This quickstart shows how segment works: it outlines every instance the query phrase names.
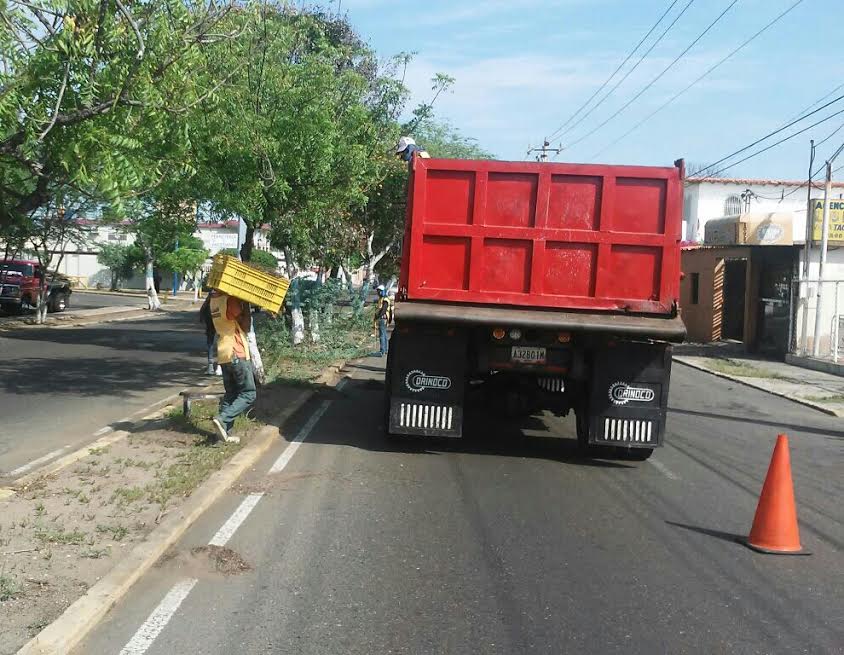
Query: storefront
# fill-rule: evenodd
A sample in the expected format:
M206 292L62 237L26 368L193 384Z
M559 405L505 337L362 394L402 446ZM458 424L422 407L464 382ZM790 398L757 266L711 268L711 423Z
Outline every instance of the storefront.
M689 334L689 341L701 343L723 340L743 342L748 351L784 355L788 350L792 282L799 257L799 248L794 245L792 231L792 215L788 213L776 214L747 214L709 221L706 226L706 244L683 247L681 258L683 277L681 284L681 313Z

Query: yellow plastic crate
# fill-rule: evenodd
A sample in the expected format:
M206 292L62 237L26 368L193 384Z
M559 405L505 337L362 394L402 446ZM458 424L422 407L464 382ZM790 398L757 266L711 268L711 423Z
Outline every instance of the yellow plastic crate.
M234 257L226 255L216 255L213 264L206 286L213 288L267 310L276 314L280 309L289 286L289 281L285 278L269 274L246 264Z

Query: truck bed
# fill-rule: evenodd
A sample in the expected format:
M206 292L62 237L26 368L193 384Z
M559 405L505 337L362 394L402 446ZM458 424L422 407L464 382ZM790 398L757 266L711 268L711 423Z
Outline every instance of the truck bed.
M404 300L665 316L675 316L679 292L680 242L682 214L682 163L672 168L433 159L415 158L412 168L399 295Z

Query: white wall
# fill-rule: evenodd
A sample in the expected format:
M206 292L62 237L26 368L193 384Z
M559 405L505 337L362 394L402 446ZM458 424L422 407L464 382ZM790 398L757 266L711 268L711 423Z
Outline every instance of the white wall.
M687 222L685 238L692 241L703 242L705 225L708 221L730 215L726 203L729 196L736 196L740 198L741 213L745 213L745 205L740 195L749 189L752 194L746 213L786 212L792 211L794 215L793 233L795 242L802 243L805 237L807 194L806 188L799 188L799 183L790 186L773 184L745 184L726 181L724 182L702 182L688 183L685 192L685 205L684 212ZM813 190L813 198L823 194L819 191ZM835 196L844 191L837 187Z
M823 296L821 321L820 356L825 357L831 356L839 316L844 316L844 248L829 248L824 273L824 282L821 286ZM797 348L799 353L805 342L811 354L813 342L817 300L819 265L819 248L813 248L809 256L810 265L808 279L810 283L799 284L799 293L794 295L797 306L797 315L795 329ZM803 269L806 253L805 249L801 252L800 261L799 278L803 280ZM836 294L838 299L838 305L836 309Z

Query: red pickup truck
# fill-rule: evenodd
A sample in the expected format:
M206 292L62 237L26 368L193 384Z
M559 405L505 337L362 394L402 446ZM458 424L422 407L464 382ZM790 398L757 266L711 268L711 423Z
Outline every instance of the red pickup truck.
M587 451L624 459L644 459L664 441L671 363L671 342L682 341L686 332L678 312L683 163L667 168L546 163L415 159L412 166L399 287L386 373L386 428L389 435L462 436L465 398L469 392L483 391L491 410L506 410L510 416L548 409L560 415L575 411L579 444Z
M36 307L38 303L40 285L45 273L39 262L28 260L2 260L0 264L0 309L8 313L18 313L26 309ZM69 305L72 291L69 280L63 276L47 272L48 280L48 312L63 312Z

